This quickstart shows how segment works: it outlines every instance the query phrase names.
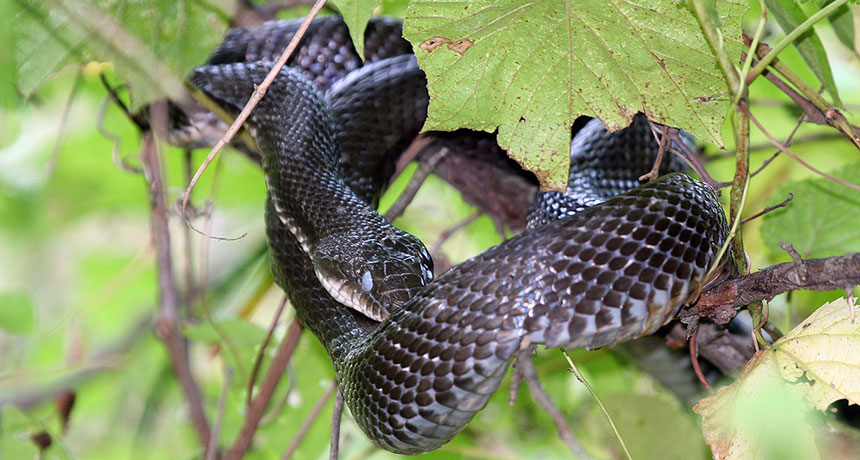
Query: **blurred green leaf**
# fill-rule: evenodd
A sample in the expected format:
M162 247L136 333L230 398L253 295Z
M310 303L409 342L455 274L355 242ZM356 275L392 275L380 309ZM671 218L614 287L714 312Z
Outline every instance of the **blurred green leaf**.
M223 338L218 329L231 339L237 343L258 344L262 341L266 333L263 329L256 325L244 320L235 318L230 318L222 320L216 321L216 323L204 322L189 326L184 329L184 335L193 340L211 344L216 344L222 341Z
M833 97L836 105L841 105L839 95L833 77L828 58L821 41L813 27L792 42L804 60L824 87ZM786 33L790 33L806 20L807 16L793 0L765 0L768 9Z
M74 62L82 63L87 60L111 61L120 77L128 81L133 92L132 105L133 110L154 98L179 94L182 89L182 77L194 66L202 62L210 51L221 39L232 5L231 0L173 2L165 0L154 1L130 0L111 2L104 0L47 0L40 2L29 0L16 0L24 11L19 25L23 39L18 42L17 51L20 58L25 64L17 74L20 88L28 96L56 71L65 65Z
M0 294L0 328L9 333L16 334L24 334L32 331L34 323L34 312L33 303L29 295L21 292L6 292Z
M346 23L355 48L361 58L364 59L363 46L364 48L364 35L367 23L376 8L380 6L382 0L332 0Z
M841 43L857 55L858 52L855 46L855 30L854 15L851 6L846 4L841 6L832 14L827 17L832 26L835 34ZM825 3L833 2L831 0Z
M414 1L409 5L403 35L412 42L420 64L427 75L431 100L425 130L451 130L463 127L490 132L498 129L498 143L525 168L535 173L545 189L563 189L568 177L570 127L579 115L590 115L601 119L612 131L627 126L635 113L643 110L652 120L683 128L709 142L722 145L721 128L729 103L725 82L692 12L682 3L651 0L634 3L619 1L583 1L572 4L553 0L500 2L486 0L470 2ZM748 7L741 2L717 1L727 53L739 61L741 53L741 20Z
M30 439L30 435L40 428L17 408L11 405L4 405L0 410L0 458L5 459L35 459L39 458L39 452L37 447Z
M0 23L0 43L4 44L0 49L0 108L12 106L18 97L16 93L15 78L18 72L18 61L15 56L14 47L9 45L17 43L17 35L18 29L11 26L11 23ZM18 6L13 2L5 1L0 3L0 18L17 18L19 13Z
M615 394L605 398L604 402L629 450L634 459L690 460L706 458L702 445L701 431L677 405L655 395Z
M813 258L837 255L860 251L860 216L857 211L860 204L860 193L825 178L816 178L789 183L780 187L773 193L771 202L777 203L783 200L789 193L793 193L794 198L786 207L775 210L764 216L761 231L762 237L773 254L784 254L783 250L778 246L779 242L791 242L801 256ZM860 183L860 162L831 173L836 177L856 184Z

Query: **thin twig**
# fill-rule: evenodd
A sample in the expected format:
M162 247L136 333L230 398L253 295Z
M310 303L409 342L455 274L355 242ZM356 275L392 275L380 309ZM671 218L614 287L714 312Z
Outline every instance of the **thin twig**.
M330 460L337 460L339 456L339 449L340 429L344 406L344 398L339 388L335 397L334 407L332 412L331 427L330 454Z
M226 398L233 375L232 368L228 367L225 370L224 380L222 386L222 390L219 397L215 422L213 426L212 433L207 449L205 457L206 460L215 460L218 456L218 447L217 442L223 418L225 402Z
M812 15L790 32L771 49L750 71L747 76L748 83L754 80L777 56L782 50L807 31L817 22L826 17L848 1L846 0L836 0Z
M790 146L792 142L795 135L804 121L807 115L802 114L799 119L792 131L789 135L784 144L786 146ZM760 167L757 170L750 174L750 177L754 177L759 173L781 153L778 149L771 157L764 161ZM750 152L754 149L749 149Z
M763 327L766 325L769 318L769 305L768 301L763 299L761 302L761 306L758 306L759 301L754 304L755 308L759 308L762 310L761 317L760 321L754 326L753 331L753 338L757 343L757 344L765 347L769 346L768 342L764 338L761 333Z
M430 253L435 259L435 255L440 250L442 245L450 239L455 233L469 225L484 214L482 211L478 210L460 222L442 232L430 248Z
M332 396L337 388L337 382L333 381L316 403L291 441L287 449L281 457L281 460L286 460L292 457L302 440L328 401Z
M423 132L414 138L410 144L400 155L397 160L394 173L390 179L390 182L394 182L405 169L407 165L415 159L421 151L431 143L431 138L426 136Z
M647 173L639 177L640 182L646 180L651 181L656 180L659 176L659 169L668 145L670 127L667 125L663 125L662 136L657 136L654 124L649 119L649 124L656 140L659 142L659 149L651 170Z
M712 178L695 154L689 148L680 138L680 131L674 129L669 132L670 139L674 145L678 146L681 151L679 157L684 160L687 165L696 172L696 174L716 191L730 184L727 183L718 182ZM677 154L674 148L670 150Z
M589 459L592 458L585 450L574 434L563 414L542 387L539 381L536 369L531 359L532 346L527 346L518 352L515 365L515 375L519 374L522 380L525 381L530 391L532 398L550 415L554 422L559 436L577 458Z
M111 141L113 145L111 153L111 157L114 164L118 169L135 174L142 174L143 170L141 168L126 162L121 153L121 141L119 137L104 126L105 115L110 96L106 96L102 101L97 112L96 127L101 135Z
M270 401L276 387L296 347L302 332L302 327L297 317L291 324L274 357L257 393L248 409L240 433L224 460L241 460L250 446L264 412Z
M184 253L185 290L185 298L186 314L191 317L195 317L192 307L194 305L197 289L194 274L194 265L193 260L194 258L192 237L189 229L186 225L183 229ZM193 154L192 150L186 148L183 166L184 166L185 182L189 181L193 172L192 168Z
M202 174L221 149L230 142L250 115L253 110L265 94L267 90L295 50L312 22L316 16L325 4L327 0L317 0L288 45L265 78L255 89L251 97L233 123L214 147L195 174L185 191L182 208L184 211L194 186Z
M580 382L585 386L597 403L610 425L624 452L628 460L632 460L632 457L629 452L623 439L618 431L613 419L611 417L602 401L591 386L582 375L569 356L563 347L561 351L569 365L569 371L573 373Z
M266 335L257 352L248 382L246 400L246 407L250 407L252 400L254 386L267 348L273 333L279 321L288 299L284 296L268 329Z
M286 389L275 404L269 408L260 420L260 425L266 425L274 420L286 405L290 397L296 386L295 372L291 361L285 369L284 373L288 381Z
M448 153L448 149L443 147L424 161L419 162L419 165L403 192L398 197L388 210L385 212L384 216L390 223L402 215L406 208L411 202L426 179L432 173L436 166Z
M174 370L179 379L189 406L191 417L202 445L207 446L210 440L210 426L203 408L202 396L191 371L187 351L187 345L178 329L178 307L179 301L173 271L167 209L166 205L163 178L155 136L151 129L144 133L142 144L141 161L144 168L145 176L150 185L151 225L152 239L155 250L158 267L158 280L160 307L155 328L158 336L166 343ZM166 103L152 103L151 109L154 119L158 122L167 122Z
M702 372L698 358L698 352L697 339L698 327L695 327L690 336L689 342L689 346L691 362L694 372L698 379L708 391L710 393L714 392L707 379Z
M860 128L850 124L841 112L830 104L821 94L814 90L800 77L786 65L775 58L770 64L771 68L778 73L796 88L800 94L778 83L779 79L770 78L766 71L764 75L794 100L806 113L811 122L821 124L827 124L834 127L852 142L860 150ZM761 59L770 53L771 49L766 43L760 43L756 49L756 56ZM753 38L744 33L744 43L751 43ZM748 75L748 83L751 81Z
M782 144L773 137L759 122L750 112L745 103L739 104L739 106L759 129L771 142L775 146L782 152L789 156L808 169L834 182L854 190L860 191L860 186L847 182L825 173L812 166L790 151Z
M150 124L141 114L133 114L119 96L117 92L118 88L128 87L124 84L120 85L116 88L112 87L108 81L104 72L100 72L99 77L110 98L131 122L135 124L141 132L146 131L150 129Z
M792 201L794 197L793 193L789 193L788 197L780 203L776 205L766 207L761 211L753 215L743 219L740 224L745 224L759 217L776 209L784 207L791 201Z

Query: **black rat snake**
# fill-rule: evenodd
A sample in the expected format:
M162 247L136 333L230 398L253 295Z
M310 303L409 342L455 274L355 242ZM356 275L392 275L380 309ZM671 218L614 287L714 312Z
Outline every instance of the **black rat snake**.
M642 139L652 157L624 160L615 150L627 147L609 142L612 155L596 158L591 154L607 135L601 126L584 128L574 141L570 197L544 196L547 204L536 211L532 230L500 244L432 279L432 263L422 242L388 224L371 206L392 165L384 154L402 149L423 123L427 101L423 77L393 21L373 20L366 33L368 64L363 67L349 44L342 21L330 18L315 21L296 58L283 69L247 122L259 148L267 184L266 224L275 280L287 293L302 323L320 339L331 356L343 396L359 426L376 444L391 451L413 454L432 450L451 440L486 403L498 386L516 352L526 344L543 344L547 347L602 347L651 333L669 321L699 288L728 232L718 199L709 187L678 172L605 200L610 188L612 195L637 183L634 178L651 167L654 139L627 131L631 139ZM295 29L295 23L276 22L251 29L234 29L207 65L194 70L191 83L233 111L241 109ZM605 180L602 162L636 171Z

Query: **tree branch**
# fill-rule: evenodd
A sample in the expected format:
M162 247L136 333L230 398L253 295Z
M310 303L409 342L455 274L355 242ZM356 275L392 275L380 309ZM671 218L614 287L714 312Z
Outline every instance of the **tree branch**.
M291 324L285 337L282 341L262 382L258 391L249 408L239 435L224 460L241 460L250 446L261 419L278 383L286 368L296 347L302 332L302 327L297 317Z
M145 176L150 185L151 225L152 241L157 259L159 296L160 307L155 327L156 333L167 346L174 371L179 380L189 406L191 417L202 445L208 447L210 439L210 428L203 406L202 396L190 368L187 350L187 344L178 329L178 309L179 301L173 271L167 209L162 172L155 137L153 130L147 130L144 134L142 143L141 160ZM154 102L151 108L154 124L167 121L167 111L166 102Z
M712 318L718 323L725 324L734 316L735 308L763 300L770 300L777 295L792 290L802 289L824 291L842 289L860 284L860 252L846 255L817 259L805 259L782 263L771 266L749 275L725 281L702 293L695 306L700 316Z

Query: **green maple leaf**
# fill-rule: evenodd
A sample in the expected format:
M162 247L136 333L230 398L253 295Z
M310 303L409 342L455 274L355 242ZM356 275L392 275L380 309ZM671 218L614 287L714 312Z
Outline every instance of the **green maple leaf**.
M624 1L496 0L467 1L413 1L408 8L403 35L413 43L421 66L427 74L431 101L425 130L451 130L463 127L492 132L498 128L498 142L515 159L538 176L545 189L562 189L566 183L571 123L580 115L596 116L613 131L627 126L637 112L645 112L652 120L682 128L708 141L722 146L720 130L730 102L725 82L696 19L684 3L661 0ZM747 5L717 0L716 9L729 55L739 60L741 53L741 21Z

